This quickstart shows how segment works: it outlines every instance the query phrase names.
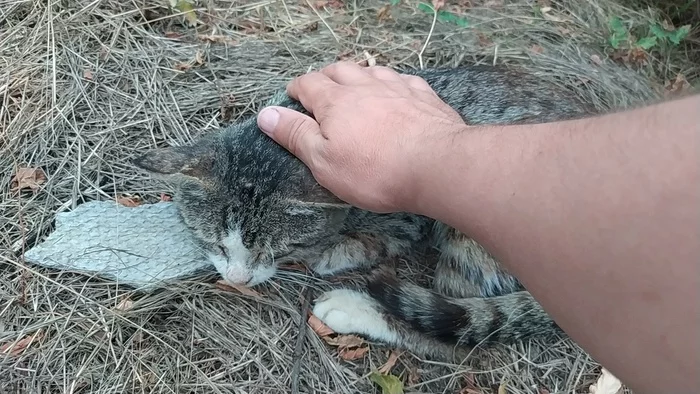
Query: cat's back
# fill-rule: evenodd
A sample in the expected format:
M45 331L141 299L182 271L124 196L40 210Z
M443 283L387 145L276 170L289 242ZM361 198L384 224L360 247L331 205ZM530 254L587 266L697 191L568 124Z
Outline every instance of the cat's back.
M399 73L419 76L425 79L442 100L462 115L468 124L481 125L538 123L578 118L595 113L593 108L584 102L572 92L559 85L525 72L498 66L473 65L450 68L432 68L420 70L408 69L396 69ZM288 97L285 91L281 90L269 99L266 105L282 106L306 113L305 109L296 101Z
M582 117L593 113L593 109L568 90L551 82L523 72L492 66L466 66L454 68L439 68L420 70L406 70L401 73L416 75L424 78L442 100L462 115L467 123L484 125L536 123L556 121Z

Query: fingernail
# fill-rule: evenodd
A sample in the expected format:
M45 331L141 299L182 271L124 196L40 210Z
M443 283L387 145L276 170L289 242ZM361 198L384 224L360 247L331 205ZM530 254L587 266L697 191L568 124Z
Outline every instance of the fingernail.
M272 135L279 121L280 115L278 111L274 108L264 108L260 113L258 117L258 125L261 130L268 135Z

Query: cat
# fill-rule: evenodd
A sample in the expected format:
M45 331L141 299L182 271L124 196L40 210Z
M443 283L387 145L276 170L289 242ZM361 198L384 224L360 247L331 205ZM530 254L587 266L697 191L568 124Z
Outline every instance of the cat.
M174 197L181 217L226 282L251 286L267 281L275 274L278 264L302 260L319 275L333 275L350 269L368 269L367 285L358 289L342 288L326 292L315 300L312 312L337 333L355 334L428 357L444 357L458 349L466 349L481 343L510 343L531 337L545 337L562 334L561 329L513 276L504 271L493 257L477 243L455 229L426 217L409 213L376 214L346 204L319 185L303 163L259 130L255 117L250 117L201 138L191 145L156 149L136 158L135 165L157 177L173 182L176 190ZM451 69L404 70L399 72L420 76L470 125L540 123L590 116L595 112L569 91L522 72L487 66L465 66ZM419 256L432 249L438 253L432 290L400 280L381 262L408 256ZM303 107L281 89L266 104L288 107L307 114Z

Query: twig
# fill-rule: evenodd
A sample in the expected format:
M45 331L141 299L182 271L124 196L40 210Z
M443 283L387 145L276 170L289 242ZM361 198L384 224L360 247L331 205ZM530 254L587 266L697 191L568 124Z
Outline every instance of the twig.
M424 70L424 65L422 56L429 43L435 27L437 18L438 10L434 8L433 11L434 11L434 15L430 30L427 37L425 42L418 56L419 58L420 68Z
M305 341L307 328L307 322L306 317L310 308L310 287L305 287L301 294L302 298L302 309L301 307L299 326L297 339L292 357L293 361L293 367L291 373L291 394L299 394L299 375L303 358L303 345Z

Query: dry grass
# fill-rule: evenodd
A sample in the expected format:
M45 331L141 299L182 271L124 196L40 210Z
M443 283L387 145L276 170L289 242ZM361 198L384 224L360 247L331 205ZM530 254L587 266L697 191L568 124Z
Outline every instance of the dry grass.
M418 54L431 32L432 16L416 10L413 0L391 9L392 19L378 20L377 11L387 3L357 0L342 7L311 8L313 0L250 1L215 0L198 3L199 28L188 27L162 3L150 1L82 0L67 1L2 0L0 14L0 344L23 343L27 348L0 353L0 392L112 393L117 392L180 393L257 393L290 392L294 359L300 359L299 386L301 392L358 393L376 390L365 376L388 358L388 350L374 344L369 356L356 362L344 362L312 332L306 329L301 357L295 357L303 286L325 287L328 283L289 271L259 290L263 298L243 296L216 288L209 279L184 282L148 295L100 279L25 265L20 253L50 231L54 214L86 201L112 199L120 193L136 194L153 202L162 190L128 163L134 156L149 148L187 141L256 110L262 100L291 77L342 57L362 59L365 50L381 64L404 66L477 63L519 65L575 90L603 110L626 107L661 97L664 83L681 73L692 83L699 78L697 37L653 53L644 65L627 68L612 61L605 46L608 17L616 15L641 24L658 19L658 12L640 5L637 10L605 0L554 1L547 16L535 12L536 2L463 1L471 27L463 28L438 22L420 59ZM597 365L567 339L547 343L526 343L505 348L479 349L462 365L442 365L403 354L393 371L406 382L408 392L434 392L495 393L500 383L507 382L508 393L585 392L600 371ZM10 193L11 177L18 166L41 167L48 179L37 192Z

